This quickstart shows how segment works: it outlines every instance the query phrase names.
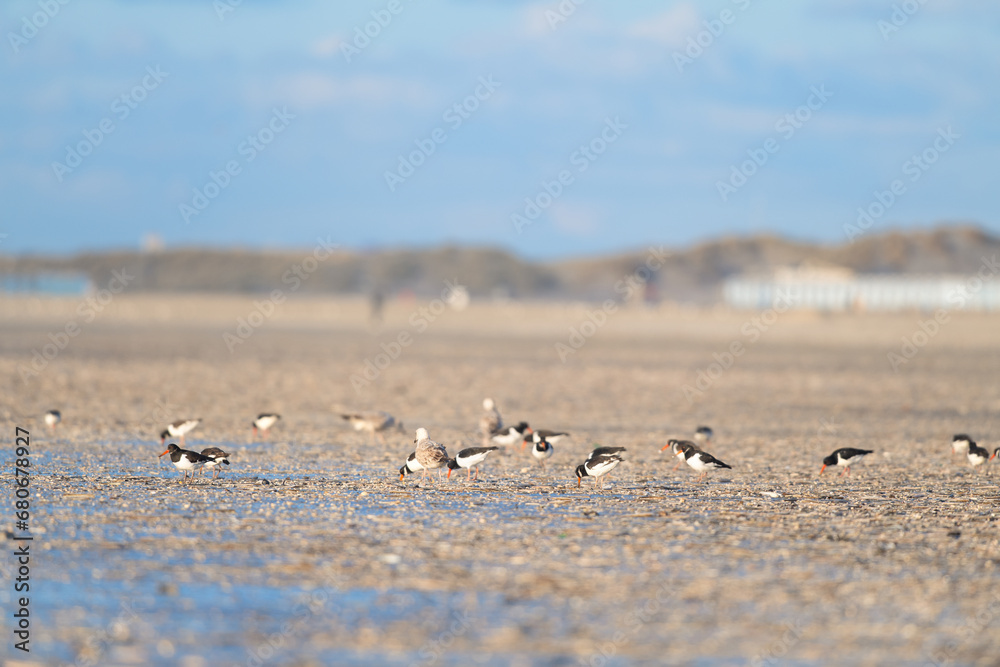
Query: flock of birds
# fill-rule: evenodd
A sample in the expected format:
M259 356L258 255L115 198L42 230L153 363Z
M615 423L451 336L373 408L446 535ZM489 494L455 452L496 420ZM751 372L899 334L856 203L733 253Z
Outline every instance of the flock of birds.
M554 454L553 444L570 435L566 432L531 428L527 422L506 426L493 399L487 397L483 402L483 414L478 424L484 446L461 449L454 457L449 456L445 445L431 440L427 428L416 428L415 447L399 471L401 482L409 474L421 472L425 479L429 470L447 469L448 480L453 470L466 469L468 479L478 479L479 465L501 446L513 446L520 442L522 450L530 444L532 455L544 470L546 460ZM662 448L678 459L675 469L684 463L700 474L699 482L711 471L733 468L705 451L703 447L711 442L713 430L706 426L698 426L692 441L671 439ZM184 474L182 483L192 474L208 468L213 470L213 480L219 475L220 465L230 465L229 453L217 447L209 447L199 452L183 449L172 442L158 457L169 455L171 463ZM574 471L579 487L584 477L593 477L604 489L604 478L620 464L625 447L597 446ZM393 430L404 432L403 424L386 412L340 414L356 431L370 433L373 444L377 438L385 445L385 433ZM991 454L965 433L953 435L952 454L965 453L971 466L976 468L1000 455L1000 446ZM829 467L843 467L840 476L850 475L850 467L873 451L848 447L838 449L822 460L821 475ZM177 437L183 446L186 435L203 421L199 418L178 420L168 425L160 435L162 446L169 437ZM265 437L281 417L273 413L261 413L252 423L254 437ZM63 420L59 410L49 410L44 417L45 423L53 430Z

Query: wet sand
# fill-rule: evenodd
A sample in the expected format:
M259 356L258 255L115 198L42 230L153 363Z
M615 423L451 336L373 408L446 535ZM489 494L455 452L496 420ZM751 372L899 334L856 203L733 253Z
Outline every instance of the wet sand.
M76 300L3 299L0 326L4 475L12 475L15 425L32 435L32 652L11 649L12 563L5 559L2 628L9 665L314 665L953 664L996 665L1000 654L1000 492L996 460L986 475L949 453L952 433L967 432L991 450L1000 444L1000 348L996 341L1000 317L954 314L894 372L886 355L913 341L927 315L760 314L670 307L618 309L601 323L600 304L479 304L459 313L418 302L389 303L382 326L369 326L363 301L297 298L253 319L254 298L119 295L90 322ZM397 477L419 425L453 452L478 443L475 430L484 396L495 397L507 422L571 431L542 471L525 450L498 451L483 465L479 480ZM234 454L220 479L179 484L180 474L157 457L162 426L179 417L204 418L187 440L193 450L217 445ZM689 437L698 424L710 424L717 435L708 450L734 467L701 483L659 451L669 437ZM407 426L374 445L336 416L337 408L389 410ZM595 443L629 448L603 491L572 473ZM844 445L876 450L848 476L818 475L821 457ZM35 375L23 370L70 321L81 330ZM251 441L251 417L272 410L284 416L266 441ZM63 423L49 433L41 417L50 408L62 409ZM388 360L368 385L350 381ZM261 325L240 337L238 317Z

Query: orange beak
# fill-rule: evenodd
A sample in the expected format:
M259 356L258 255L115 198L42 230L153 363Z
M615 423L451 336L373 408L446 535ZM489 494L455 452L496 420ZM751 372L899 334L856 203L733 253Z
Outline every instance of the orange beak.
M159 455L159 457L161 457L169 452L169 449Z
M453 469L449 468L446 478L446 479L450 479L450 475Z
M821 469L820 473L818 474L823 474L824 471L827 466L824 464Z
M578 484L578 489L581 485L581 481L583 480L579 477L577 478Z
M990 457L989 461L990 460L991 460L997 456L997 452L994 452Z
M405 476L405 474L401 474L400 477L400 481L402 482L404 480Z
M663 451L669 448L671 446L668 442L668 444L663 446L660 451L662 452Z

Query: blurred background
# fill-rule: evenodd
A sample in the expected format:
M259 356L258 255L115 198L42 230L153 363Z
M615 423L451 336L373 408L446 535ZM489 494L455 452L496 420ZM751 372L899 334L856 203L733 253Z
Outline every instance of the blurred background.
M711 302L723 299L725 279L806 264L867 273L972 273L1000 231L996 179L1000 6L984 0L935 3L834 0L778 5L746 0L664 2L405 0L340 3L218 0L209 2L35 0L3 3L4 54L0 64L0 270L5 290L70 290L107 283L113 266L137 269L129 290L262 292L277 287L290 263L322 244L338 249L302 286L303 292L436 292L457 266L474 296L600 298L645 258L651 245L672 256L659 273L655 298Z

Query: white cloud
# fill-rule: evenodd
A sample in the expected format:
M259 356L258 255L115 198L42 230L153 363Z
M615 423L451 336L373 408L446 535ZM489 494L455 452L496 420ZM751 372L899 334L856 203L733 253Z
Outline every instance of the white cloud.
M285 105L292 109L308 110L348 105L375 106L383 107L400 106L411 108L425 108L435 102L436 96L420 82L410 79L377 75L363 75L340 77L316 71L299 71L273 81L265 87L255 86L247 93L251 102L265 106L274 104Z

